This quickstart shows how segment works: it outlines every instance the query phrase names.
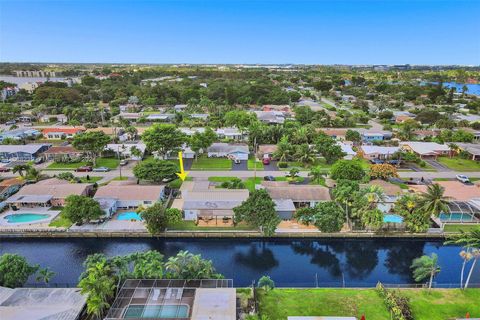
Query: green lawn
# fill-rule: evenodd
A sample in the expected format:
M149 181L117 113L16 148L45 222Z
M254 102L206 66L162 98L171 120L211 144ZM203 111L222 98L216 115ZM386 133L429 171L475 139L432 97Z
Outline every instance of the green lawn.
M232 161L230 159L222 158L210 158L203 156L202 156L194 160L192 165L191 170L231 170L232 165Z
M69 220L69 219L64 217L62 213L60 213L57 217L50 222L49 226L52 227L60 227L69 228L74 223Z
M172 224L168 225L168 230L177 230L198 231L209 231L214 230L221 231L226 230L224 231L241 230L255 230L255 229L247 225L238 225L234 227L200 227L196 225L194 221L181 221L181 222L174 224Z
M228 182L237 177L229 176L224 177L220 176L212 176L208 178L208 181L213 182L221 183L224 182Z
M90 176L90 178L88 181L87 177L80 177L80 181L83 183L95 183L102 179L103 177Z
M454 289L435 289L430 291L415 289L413 290L402 290L401 294L410 298L410 305L415 320L440 320L462 318L469 312L472 318L476 318L480 317L480 310L479 306L480 300L480 289L470 289L466 290Z
M46 169L49 170L74 170L82 166L86 166L88 162L82 161L81 162L71 163L58 163L54 162L49 165ZM114 169L118 167L120 161L118 159L114 158L99 158L96 160L97 164L96 167L106 167L110 169Z
M448 167L453 170L463 172L476 171L480 171L480 162L468 159L464 159L457 157L450 158L448 157L440 157L436 160L440 163Z
M249 192L253 192L255 190L255 186L256 184L260 184L263 179L262 177L258 177L254 178L253 177L245 179L245 185Z
M263 163L259 160L255 161L255 159L249 158L248 161L248 170L255 170L255 166L257 171L263 171L264 169Z
M474 225L476 224L446 224L444 228L444 231L447 232L459 232L460 230L469 231L480 229L480 224Z
M259 297L260 302L259 306L261 314L269 317L269 319L282 320L286 320L288 316L356 316L359 320L364 313L367 320L381 320L390 319L390 315L385 306L383 301L374 289L278 289L278 288L266 293L260 292Z

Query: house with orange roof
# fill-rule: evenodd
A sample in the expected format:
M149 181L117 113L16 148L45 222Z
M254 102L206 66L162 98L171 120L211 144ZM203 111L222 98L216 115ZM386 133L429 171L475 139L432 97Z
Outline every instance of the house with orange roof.
M46 128L42 130L42 135L47 139L57 139L55 140L62 139L71 138L75 136L77 134L81 133L85 131L85 129L81 127L73 128L53 127L51 128Z

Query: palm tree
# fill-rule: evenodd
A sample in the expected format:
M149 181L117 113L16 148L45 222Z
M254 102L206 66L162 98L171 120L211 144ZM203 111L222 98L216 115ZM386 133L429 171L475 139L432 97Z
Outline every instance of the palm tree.
M51 279L55 274L55 273L51 271L47 268L43 269L40 269L36 278L36 281L42 281L48 284Z
M40 171L32 167L30 167L27 171L25 176L28 180L37 181L40 179L41 175Z
M423 255L422 257L414 259L411 267L413 270L413 276L415 281L419 282L429 277L429 282L428 286L429 290L432 286L433 279L435 275L439 273L441 269L438 265L438 256L434 253L432 253L431 256Z
M313 166L308 174L308 176L312 177L312 181L317 182L315 183L320 184L322 177L326 175L326 172L322 170L323 169L319 166L315 166L314 168Z
M286 161L291 157L292 153L292 146L288 140L288 139L285 135L280 141L277 146L277 149L274 154L275 158L279 158L280 161Z
M427 213L431 215L438 216L442 212L448 212L449 210L447 198L444 195L445 188L436 183L435 184L429 185L426 192L421 195L420 205L425 211Z
M447 244L459 244L464 246L465 250L461 250L460 256L462 257L463 261L461 272L461 287L463 286L463 282L464 270L467 263L473 258L473 262L470 268L465 284L463 288L468 288L469 283L477 262L480 257L480 230L476 229L468 232L461 230L459 235L454 236L445 242Z
M310 164L315 162L316 158L317 158L314 150L307 144L303 144L298 146L297 145L295 156L297 160L304 164Z
M17 164L19 165L15 165L12 170L13 173L17 173L18 172L21 177L24 177L24 173L28 171L28 170L32 168L31 165L27 164Z

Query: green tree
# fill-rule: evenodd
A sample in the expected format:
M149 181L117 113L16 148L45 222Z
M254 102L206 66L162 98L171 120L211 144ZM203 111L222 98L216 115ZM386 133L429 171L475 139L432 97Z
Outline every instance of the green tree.
M195 255L186 251L180 251L177 255L169 258L165 265L166 273L167 271L166 277L172 279L216 279L224 277L221 274L217 273L213 265L212 261L203 259L202 260L201 255Z
M110 142L111 138L102 131L95 131L91 132L87 132L75 135L72 141L72 146L77 149L85 152L88 157L92 161L95 166L96 164L96 160L98 156L104 149L106 145Z
M361 142L361 136L359 132L354 130L348 129L346 133L345 138L347 141L351 141L357 143Z
M431 215L439 216L441 212L449 212L448 202L446 197L444 195L445 188L438 184L435 183L428 186L426 192L421 195L420 202L422 209L427 213Z
M234 126L236 127L242 132L256 121L256 115L253 113L248 112L243 110L234 110L232 111L228 111L225 115L224 117L226 126Z
M5 253L0 258L0 286L11 288L22 287L31 275L34 275L39 269L39 265L30 265L25 258L17 254L13 254Z
M186 140L184 134L173 125L169 124L155 124L144 132L142 135L142 139L145 143L147 147L150 152L157 152L160 157L164 158L169 152L174 151L179 149Z
M323 178L326 174L327 173L323 170L322 170L321 166L315 166L314 168L313 166L308 174L312 179L312 181L316 183L316 184L320 184L322 182Z
M262 276L258 281L258 287L264 289L266 292L271 290L275 288L275 284L273 280L268 276Z
M288 161L293 155L294 149L292 145L288 140L288 136L283 136L277 145L277 149L274 153L274 157L279 159L281 161Z
M407 229L412 232L426 232L430 225L430 214L425 211L421 206L420 199L417 195L413 194L407 194L400 197L395 203L393 211L403 217L403 221Z
M130 258L133 262L134 267L132 272L133 278L138 279L162 279L164 275L164 270L163 255L157 251L153 250L143 252L137 252L132 254Z
M168 222L169 223L173 224L178 223L182 221L182 211L178 209L174 208L167 208L166 211L167 218Z
M250 195L248 199L244 201L241 205L233 209L235 222L245 221L245 222L254 227L260 228L261 232L268 236L270 236L274 234L276 227L280 222L280 219L275 210L275 204L266 190L263 189L259 190L254 190Z
M296 147L295 155L294 155L296 159L297 160L306 165L309 165L314 163L315 162L317 158L315 150L314 150L307 144L301 144Z
M38 270L38 273L36 277L36 281L42 281L47 284L48 284L51 279L55 274L55 273L47 268L43 268Z
M476 266L477 262L480 258L480 228L475 230L467 231L461 230L458 235L451 236L447 239L446 244L452 244L461 245L465 248L460 254L463 260L461 271L461 277L460 288L468 288L471 278ZM467 278L464 285L463 284L464 272L466 264L473 259Z
M325 202L320 202L313 208L306 209L301 211L297 216L301 222L311 223L315 225L320 231L325 232L337 232L341 230L345 221L345 214L341 207L337 203L333 201L329 201Z
M431 256L423 255L422 257L414 259L411 267L413 270L413 277L415 281L419 282L429 277L428 289L432 287L433 280L435 276L439 273L441 269L438 265L438 256L434 253L432 253Z
M157 234L164 231L168 225L169 221L168 217L166 213L166 210L163 204L158 202L153 205L147 208L141 212L141 218L145 221L148 231L152 234Z
M338 160L332 167L330 173L332 179L337 180L353 180L358 181L362 180L365 176L365 172L358 160Z
M152 181L158 183L162 182L165 179L172 179L176 178L176 172L178 172L178 166L174 163L170 161L164 160L151 160L139 162L133 169L133 172L136 178L141 180Z
M332 193L335 200L338 203L344 208L347 221L347 224L350 225L350 218L352 209L352 205L356 197L357 192L360 190L360 186L358 182L353 180L344 179L338 180L336 186L333 188Z
M336 144L335 140L329 136L325 134L320 134L316 140L316 148L321 155L325 158L327 164L332 164L346 155L342 150L340 146Z
M97 220L105 214L101 208L98 202L91 198L87 196L79 195L71 195L66 198L64 207L62 211L62 215L67 218L74 223L85 223L93 220Z
M24 177L24 174L33 167L29 164L16 164L12 169L12 171L14 174L18 172L21 177Z

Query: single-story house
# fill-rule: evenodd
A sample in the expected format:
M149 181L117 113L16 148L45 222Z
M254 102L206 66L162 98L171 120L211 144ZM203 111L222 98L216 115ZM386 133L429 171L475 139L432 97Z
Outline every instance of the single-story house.
M458 128L453 130L462 130L470 133L473 134L474 138L473 140L477 142L480 140L480 130L477 130L472 128L466 127L461 127L463 128Z
M242 160L248 160L249 152L248 145L244 144L240 144L218 143L214 143L209 147L207 149L208 157L225 157Z
M434 142L426 142L410 141L405 142L400 142L401 148L406 151L413 152L421 158L435 158L439 156L442 156L450 154L451 150L446 144L441 144Z
M470 154L472 160L480 160L480 144L468 143L456 143L456 144L459 148L460 149Z
M378 186L382 189L385 195L385 199L380 203L378 205L378 209L385 213L390 212L393 206L398 199L404 192L400 186L391 183L380 179L376 179L371 181L367 184L362 185L362 187Z
M109 150L117 154L119 157L124 158L128 158L132 160L142 160L146 149L146 145L143 143L125 143L123 144L108 144L105 146L105 150ZM134 149L135 148L139 150L141 154L140 156L136 156L132 155L132 149Z
M366 142L370 142L387 140L391 139L393 135L392 132L386 131L363 131L363 130L359 133L361 133L362 141Z
M9 178L11 179L6 179L2 181L0 181L0 200L6 199L18 191L24 184L25 183L23 179L17 178Z
M467 201L471 200L475 198L480 198L480 186L474 184L470 185L464 184L458 181L438 181L437 183L445 189L444 194L445 197L450 200L463 201ZM409 188L411 190L418 193L423 193L427 191L428 186L424 185L410 185Z
M21 207L38 207L63 206L65 203L65 199L70 195L89 195L93 188L93 184L83 183L71 183L65 180L54 178L43 180L36 183L23 186L17 193L7 199L6 202L12 206Z
M456 120L463 121L468 121L469 123L480 122L480 117L479 115L469 114L466 115L458 113L453 115Z
M194 114L190 114L189 117L193 119L207 120L209 118L209 114L207 113L192 113Z
M176 112L181 112L185 110L188 106L187 104L178 104L173 107Z
M185 181L180 189L181 193L181 199L176 199L172 207L176 207L184 212L184 220L197 220L201 218L207 219L212 218L232 218L234 215L233 208L237 207L244 201L248 199L249 195L248 190L244 189L233 190L229 189L214 189L208 187L208 184L189 181Z
M274 153L277 151L278 147L277 145L273 144L261 144L263 145L259 145L258 148L256 156L260 159L264 158L266 156L272 158Z
M48 115L43 115L38 118L39 122L44 123L55 122L59 122L63 124L67 123L68 119L66 115L62 114L52 115L50 115L46 114Z
M94 199L99 203L101 209L104 213L104 217L110 218L116 212L118 208L117 207L118 199L116 198L102 198L98 197Z
M316 131L322 132L331 137L334 139L342 140L346 140L345 135L346 137L346 132L349 130L346 128L320 128Z
M42 130L42 133L45 139L59 139L72 138L76 135L85 131L85 129L83 128L63 128L57 127L59 128L46 128Z
M267 191L273 200L290 199L296 208L305 207L314 207L317 203L331 200L331 196L327 187L316 185L292 185L285 181L276 182L278 181L263 181L262 185Z
M342 150L346 155L343 158L347 160L350 160L354 158L357 154L354 150L353 150L351 145L343 142L337 141L336 144L340 146Z
M117 122L118 123L120 119L123 119L131 121L136 122L142 117L142 114L141 113L129 112L122 112L113 118L115 122Z
M415 114L413 114L407 111L395 111L393 112L394 116L394 119L396 123L402 123L407 120L411 120L415 118Z
M392 155L400 150L400 147L394 147L374 146L364 145L360 147L360 148L363 155L365 159L372 160L376 159L385 160L390 159Z
M175 119L175 114L167 114L159 113L157 114L150 114L145 118L149 121L154 121L169 122Z
M29 144L25 145L0 145L0 159L3 160L31 161L36 159L42 153L49 149L51 146L51 144Z
M41 132L35 129L31 128L27 129L23 128L19 129L9 130L8 131L0 132L0 142L1 142L6 139L20 140L30 138L34 139L35 138L40 135L41 135Z
M262 122L270 124L283 124L285 121L285 116L284 112L278 111L254 111L258 119Z
M55 161L71 159L77 158L81 157L83 153L80 151L71 146L53 146L43 153L43 155L44 159L48 161Z
M291 109L289 105L263 105L262 107L262 111L273 111L290 112L291 110Z
M111 181L109 184L99 187L93 199L106 199L104 198L116 199L116 204L117 208L127 209L130 208L137 208L140 206L150 206L159 201L165 196L165 187L161 185L140 185L127 181Z
M413 131L413 135L419 140L423 140L426 138L432 137L436 137L440 135L441 131L442 130L436 129L418 129L420 130L415 130Z
M185 127L181 127L177 129L179 130L184 134L188 136L192 136L193 135L197 132L199 133L203 133L205 132L205 128L201 127L189 128Z
M244 140L248 137L248 133L243 133L237 128L231 128L225 127L227 128L220 128L216 129L216 133L219 139L227 139L239 141Z

